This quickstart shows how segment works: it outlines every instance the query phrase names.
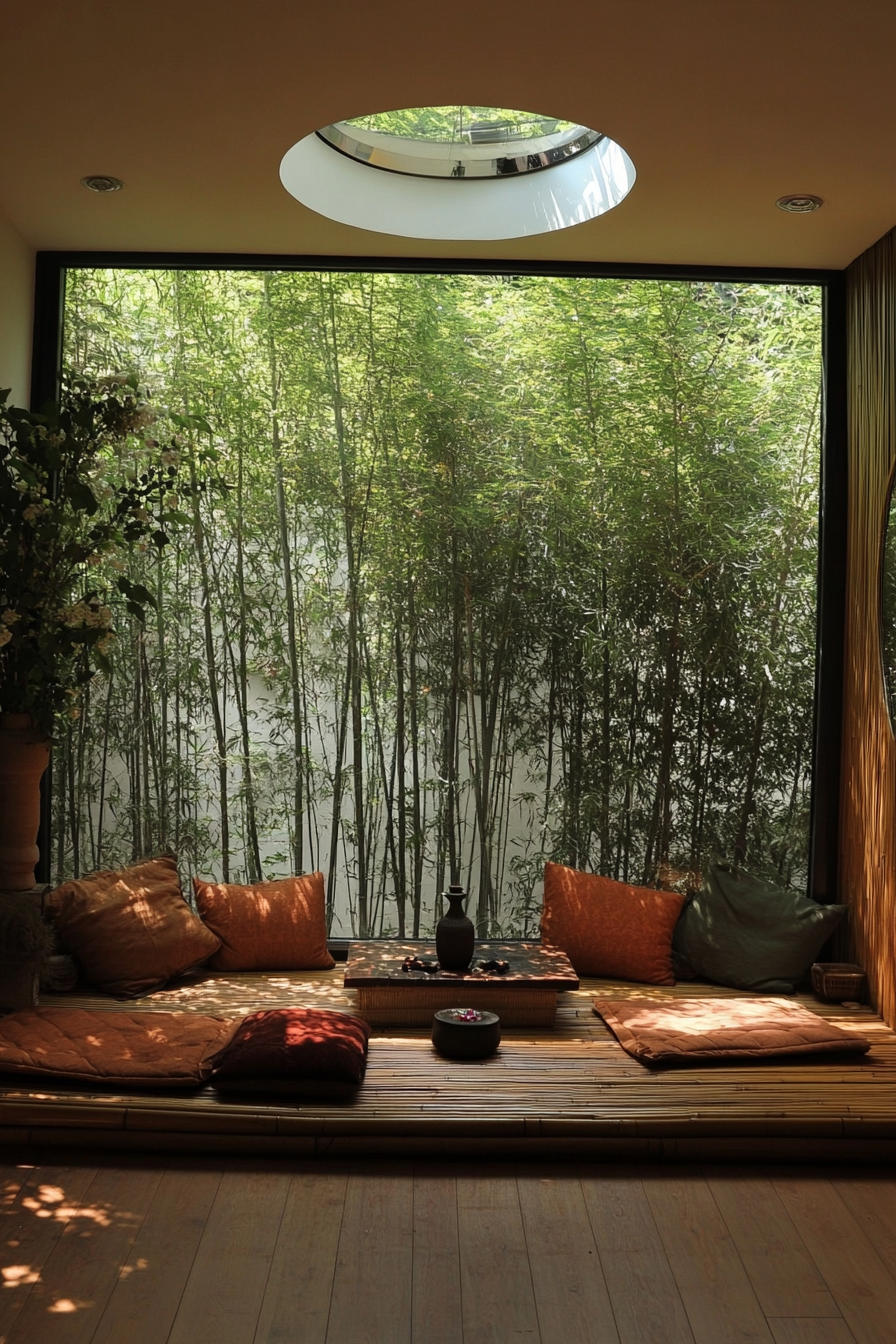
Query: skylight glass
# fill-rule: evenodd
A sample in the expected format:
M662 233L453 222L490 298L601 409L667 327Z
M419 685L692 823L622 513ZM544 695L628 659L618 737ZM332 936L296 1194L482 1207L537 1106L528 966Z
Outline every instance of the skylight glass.
M570 120L505 108L458 105L393 110L340 120L306 135L287 150L280 163L280 182L293 197L322 216L369 232L434 240L493 240L549 233L592 221L621 204L635 184L636 170L626 151L609 135Z
M456 179L516 177L560 165L590 149L605 138L600 132L567 120L506 108L459 105L392 110L339 121L319 130L317 134L327 144L360 163L388 171L415 176Z

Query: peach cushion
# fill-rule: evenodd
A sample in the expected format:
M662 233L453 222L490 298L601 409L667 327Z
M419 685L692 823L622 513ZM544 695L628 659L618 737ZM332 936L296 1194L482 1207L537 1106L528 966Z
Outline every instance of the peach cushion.
M549 862L545 867L544 902L541 925L542 943L563 949L578 974L670 985L675 984L671 956L672 935L685 899L684 895L632 886Z
M107 1083L152 1086L197 1086L209 1078L214 1063L240 1024L239 1020L218 1018L190 1012L141 1012L54 1008L22 1010L0 1019L0 1072Z
M171 977L191 969L208 959L220 947L220 941L191 910L182 896L176 861L170 856L161 856L123 870L98 872L63 883L47 896L48 912L66 949L77 959L85 980L108 992L126 997L143 994L164 984Z
M626 1052L645 1064L657 1066L683 1066L706 1059L755 1058L837 1052L866 1053L871 1043L862 1035L843 1029L798 1004L775 998L727 999L703 999L647 1000L594 1000L594 1009L604 1020Z
M209 963L216 970L290 970L331 969L335 963L327 948L324 884L322 872L248 885L206 883L194 877L193 884L199 912L222 946Z

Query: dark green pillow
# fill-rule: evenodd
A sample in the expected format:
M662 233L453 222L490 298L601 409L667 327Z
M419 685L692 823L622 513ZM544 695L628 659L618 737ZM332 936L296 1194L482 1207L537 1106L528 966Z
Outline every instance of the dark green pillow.
M784 890L724 863L711 862L704 876L702 890L693 894L685 905L673 935L673 953L676 976L683 979L701 977L732 988L779 993L793 993L808 974L812 962L845 913L845 905L823 905L799 893Z

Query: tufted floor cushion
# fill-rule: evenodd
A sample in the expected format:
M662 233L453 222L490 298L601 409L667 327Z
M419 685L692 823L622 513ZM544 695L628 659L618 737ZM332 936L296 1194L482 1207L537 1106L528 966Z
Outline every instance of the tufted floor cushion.
M221 1053L215 1067L213 1081L216 1088L223 1091L275 1093L303 1097L353 1095L364 1078L370 1029L365 1021L340 1012L310 1008L285 1008L258 1011L246 1017Z
M835 1052L866 1053L871 1043L859 1034L839 1028L813 1012L789 1001L771 998L728 999L606 1000L594 999L594 1010L602 1017L625 1051L646 1065L657 1067L686 1066L707 1061L830 1053Z
M158 1087L189 1087L202 1085L210 1076L214 1060L239 1026L238 1021L190 1013L107 1011L66 1008L39 1008L20 1011L0 1018L0 1073L101 1083Z

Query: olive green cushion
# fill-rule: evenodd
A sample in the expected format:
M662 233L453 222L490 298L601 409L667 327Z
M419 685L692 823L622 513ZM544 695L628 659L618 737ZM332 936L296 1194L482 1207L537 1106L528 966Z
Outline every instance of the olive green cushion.
M689 897L673 934L673 952L676 975L683 979L703 978L739 989L791 994L807 976L812 962L847 910L845 905L823 905L799 893L785 890L724 863L714 861L705 872L702 889Z

